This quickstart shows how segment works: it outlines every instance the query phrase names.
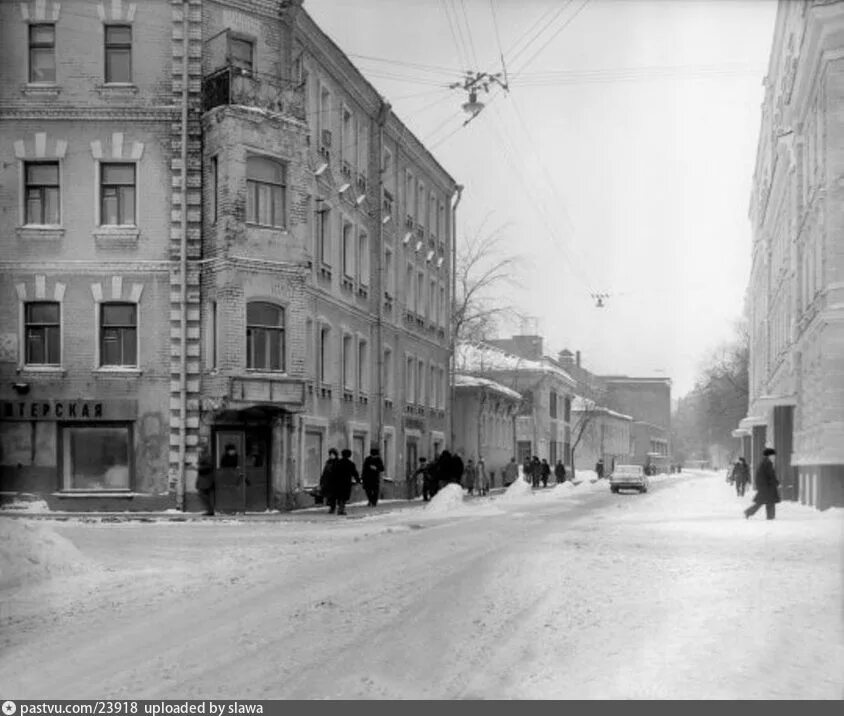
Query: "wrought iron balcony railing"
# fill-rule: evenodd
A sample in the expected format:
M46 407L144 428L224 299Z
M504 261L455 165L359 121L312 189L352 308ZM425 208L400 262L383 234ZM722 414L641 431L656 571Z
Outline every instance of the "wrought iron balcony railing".
M303 98L297 98L292 83L283 81L272 75L244 70L231 64L204 77L202 86L204 112L222 105L237 105L253 107L272 112L289 114L295 116L304 115Z

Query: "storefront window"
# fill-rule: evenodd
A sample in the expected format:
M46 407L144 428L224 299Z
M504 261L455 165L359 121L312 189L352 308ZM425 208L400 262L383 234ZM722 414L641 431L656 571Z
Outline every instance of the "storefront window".
M62 431L64 490L104 491L129 490L131 486L131 464L130 457L131 431L129 425L112 425L95 427L83 426L64 427Z

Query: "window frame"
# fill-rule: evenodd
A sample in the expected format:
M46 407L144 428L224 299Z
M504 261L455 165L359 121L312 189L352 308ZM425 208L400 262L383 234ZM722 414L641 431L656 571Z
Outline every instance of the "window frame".
M98 169L97 227L128 227L137 228L138 214L138 162L114 161L107 161L101 160L97 163ZM105 223L104 203L106 186L111 187L117 187L130 186L126 184L105 184L106 169L116 166L132 167L133 175L133 215L131 223L121 222L122 206L119 192L117 196L118 206L118 223Z
M246 342L246 370L252 372L275 373L285 373L287 364L287 345L286 326L287 314L285 306L266 300L255 299L247 301L246 306L245 336ZM280 318L280 325L260 324L249 321L249 306L269 307L277 311ZM261 366L257 365L255 348L256 332L265 333L264 354L265 364ZM270 338L280 341L278 356L280 360L280 367L276 368L271 365L271 359L272 355Z
M57 81L56 40L56 23L29 23L27 32L28 48L27 56L28 60L27 77L29 84L44 85L55 85ZM53 70L53 78L50 80L38 80L33 77L34 66L33 65L33 50L48 50L52 50ZM48 44L43 42L33 42L33 31L44 27L50 27L52 30L52 42Z
M22 226L46 226L57 227L62 225L62 203L61 180L62 168L60 159L41 159L37 160L22 160ZM37 166L52 166L56 167L56 188L57 221L49 224L45 221L30 221L29 206L29 195L30 189L40 189L40 218L45 219L46 195L45 190L54 185L39 183L29 183L29 168Z
M357 388L360 393L369 393L369 345L368 340L359 338L357 346Z
M62 310L62 302L53 300L37 299L33 301L25 301L22 305L22 325L23 329L22 358L22 364L23 368L50 369L61 368L63 359ZM58 362L51 362L47 360L39 362L30 361L29 335L30 329L33 327L47 329L53 327L57 328L58 354ZM34 322L29 319L28 310L32 305L54 305L57 310L57 322ZM44 343L45 358L49 352L47 348L48 342L45 332Z
M246 161L245 177L247 194L246 199L245 223L250 226L268 229L281 230L287 230L287 178L288 166L287 162L273 156L251 152L247 154ZM250 159L257 159L277 164L281 171L281 182L277 183L260 179L249 178L249 165ZM279 224L276 214L277 205L275 200L270 200L271 219L273 223L265 224L258 221L261 214L261 204L259 200L261 187L269 187L272 193L273 188L277 188L280 193L280 205L281 219ZM250 197L251 201L253 217L250 216Z
M103 301L98 304L98 340L97 344L98 350L98 369L123 369L136 370L140 368L139 315L139 304L125 301ZM105 327L120 331L121 359L123 350L123 330L135 330L134 351L134 363L105 363L104 351ZM134 325L124 324L114 324L104 325L106 309L113 306L132 306L134 313Z
M131 85L133 82L133 66L132 57L133 35L133 29L131 24L123 23L108 23L103 25L103 40L104 60L103 73L104 83L108 85ZM110 52L128 52L128 77L125 79L114 79L110 77ZM123 42L109 41L109 31L117 29L129 31L129 42Z
M256 45L255 38L235 32L229 31L226 34L226 59L229 66L237 69L242 74L250 76L255 72L256 60ZM247 67L241 60L236 62L234 53L231 48L237 43L241 43L249 46L249 51L250 59Z
M129 493L133 491L135 483L134 424L130 421L108 421L86 422L81 421L77 422L59 422L58 426L57 447L60 468L57 472L60 480L59 491L69 493ZM99 489L88 487L70 487L71 476L67 473L74 467L68 456L70 448L69 431L80 428L125 429L127 438L127 455L128 483L126 487L112 487Z

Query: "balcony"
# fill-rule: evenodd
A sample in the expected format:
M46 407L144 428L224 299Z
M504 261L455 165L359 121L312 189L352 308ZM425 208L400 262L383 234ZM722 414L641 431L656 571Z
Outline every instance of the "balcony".
M291 83L283 81L272 75L244 70L231 64L204 77L202 86L203 110L207 112L216 107L224 105L235 105L252 107L271 112L289 114L304 120L304 108L294 101L294 93Z

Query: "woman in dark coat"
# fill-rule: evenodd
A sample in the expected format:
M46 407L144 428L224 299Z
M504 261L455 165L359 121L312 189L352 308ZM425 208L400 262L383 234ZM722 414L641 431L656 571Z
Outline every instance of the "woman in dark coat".
M370 451L370 455L365 458L362 468L362 483L367 496L369 505L375 507L380 496L381 474L385 471L385 467L379 453L379 448L373 446Z
M337 515L346 515L345 505L350 498L352 486L353 482L361 482L357 468L351 459L351 450L347 449L343 449L341 453L341 459L336 462L331 472L329 481L332 498L336 500L337 510Z
M757 469L755 479L756 494L753 499L753 504L744 511L746 519L754 514L764 505L766 509L766 516L769 521L775 519L775 506L780 500L778 487L779 483L770 456L777 454L773 448L766 448L763 452L763 457Z
M323 498L329 506L329 513L334 513L336 506L336 499L332 493L332 487L331 474L333 469L338 461L338 452L334 447L329 450L329 457L324 466L320 479L320 491Z

